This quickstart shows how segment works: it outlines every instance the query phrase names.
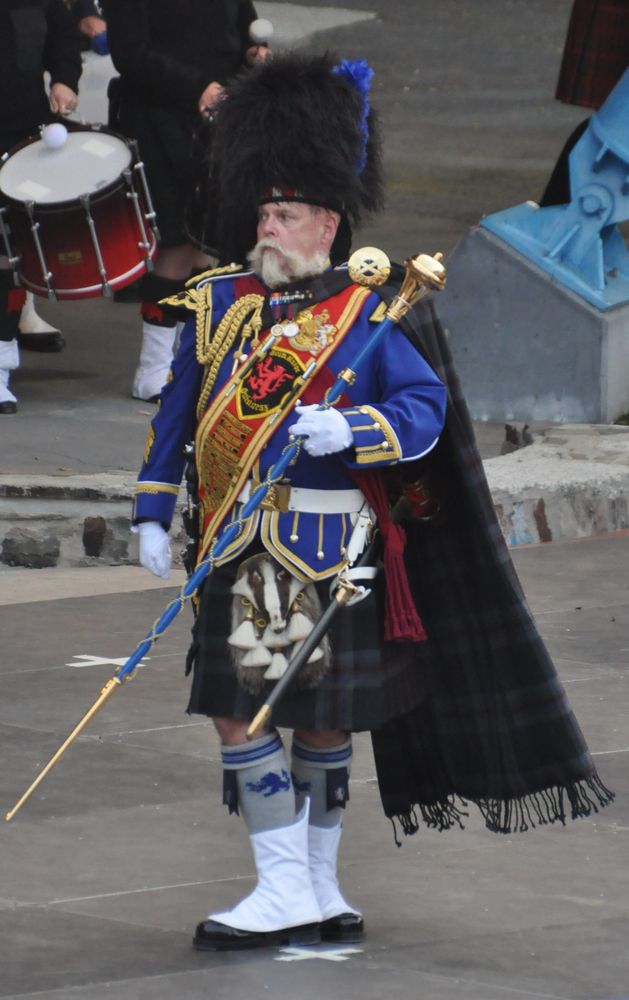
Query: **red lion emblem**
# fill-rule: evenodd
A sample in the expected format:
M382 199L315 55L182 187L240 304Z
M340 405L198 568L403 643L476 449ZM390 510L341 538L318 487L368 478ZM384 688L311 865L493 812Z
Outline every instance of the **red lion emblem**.
M251 392L251 398L256 402L263 401L287 380L291 380L291 375L282 364L277 362L271 357L267 357L257 365L255 372L247 379L247 384Z

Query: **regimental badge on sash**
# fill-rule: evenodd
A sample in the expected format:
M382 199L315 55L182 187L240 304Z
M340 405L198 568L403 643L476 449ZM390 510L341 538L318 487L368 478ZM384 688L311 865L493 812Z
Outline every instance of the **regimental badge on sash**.
M238 388L237 397L238 416L244 420L262 415L268 415L280 409L285 398L291 391L295 379L305 371L306 366L295 352L277 347L272 348L268 354L260 358Z
M309 309L305 309L300 312L296 318L294 324L298 329L291 338L291 343L300 350L306 350L315 357L330 344L337 330L334 324L330 323L330 314L327 308L316 314Z

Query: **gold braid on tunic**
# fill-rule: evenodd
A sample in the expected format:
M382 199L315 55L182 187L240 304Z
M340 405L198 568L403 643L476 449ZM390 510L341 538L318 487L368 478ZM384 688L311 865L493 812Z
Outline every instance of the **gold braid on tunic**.
M200 396L197 405L197 419L201 417L214 387L220 366L235 343L240 332L241 339L237 354L242 355L247 340L251 339L253 348L257 347L262 324L261 313L265 298L261 295L247 294L239 298L227 311L212 335L213 305L213 283L207 280L205 284L200 284L205 278L231 275L242 269L239 265L232 264L225 267L215 268L188 280L184 291L160 301L165 304L194 311L196 324L196 359L205 368Z
M211 325L211 306L197 310L197 359L206 366L203 383L197 406L197 419L202 416L216 381L220 367L229 352L233 347L240 332L241 336L238 354L242 354L246 341L251 339L253 349L257 346L260 332L262 328L262 308L265 300L264 296L251 293L243 296L233 303L222 318L208 343L207 332ZM207 314L209 310L210 316L208 321ZM203 352L200 357L202 344Z

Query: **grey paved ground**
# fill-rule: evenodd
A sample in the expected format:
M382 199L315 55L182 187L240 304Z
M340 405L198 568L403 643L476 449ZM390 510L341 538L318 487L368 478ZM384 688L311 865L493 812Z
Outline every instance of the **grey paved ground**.
M345 954L320 948L295 955L289 951L231 956L199 955L189 947L194 925L211 908L231 904L252 885L252 863L241 824L221 807L217 743L208 725L183 713L187 686L181 667L189 620L181 615L136 680L118 693L9 825L0 826L0 996L123 1000L261 996L320 998L420 997L435 1000L527 1000L538 997L585 1000L629 997L628 797L629 724L626 711L629 589L626 576L629 536L519 549L515 556L533 608L606 781L618 794L618 803L590 821L504 838L487 833L474 815L466 832L423 832L397 850L379 805L368 738L359 736L341 861L346 892L365 910L369 933L363 947ZM90 595L90 570L64 571L66 594L85 580L85 596L59 599L54 575L20 603L0 606L3 655L0 673L1 812L20 795L112 674L111 664L84 666L86 656L118 659L128 654L173 593L170 589ZM131 587L143 586L137 570L121 568L97 574L116 574ZM0 579L0 602L17 599L6 575Z

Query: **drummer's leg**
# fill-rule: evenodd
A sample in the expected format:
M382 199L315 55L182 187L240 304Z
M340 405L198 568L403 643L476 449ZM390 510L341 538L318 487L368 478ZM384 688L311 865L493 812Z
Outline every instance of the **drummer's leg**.
M65 339L59 329L51 325L36 311L35 298L32 292L27 291L25 302L20 315L19 324L18 342L21 349L49 353L56 353L62 351L65 346Z
M144 278L142 287L143 291L142 313L143 323L143 337L139 363L133 379L133 397L156 402L167 379L174 352L177 334L177 319L159 304L160 300L181 290L183 283L194 269L204 270L208 263L208 258L194 246L188 243L160 249L156 259L153 272Z
M19 354L17 340L18 322L24 299L24 291L15 287L12 271L7 257L0 254L0 414L14 414L17 409L17 399L8 387L11 371L19 366Z

